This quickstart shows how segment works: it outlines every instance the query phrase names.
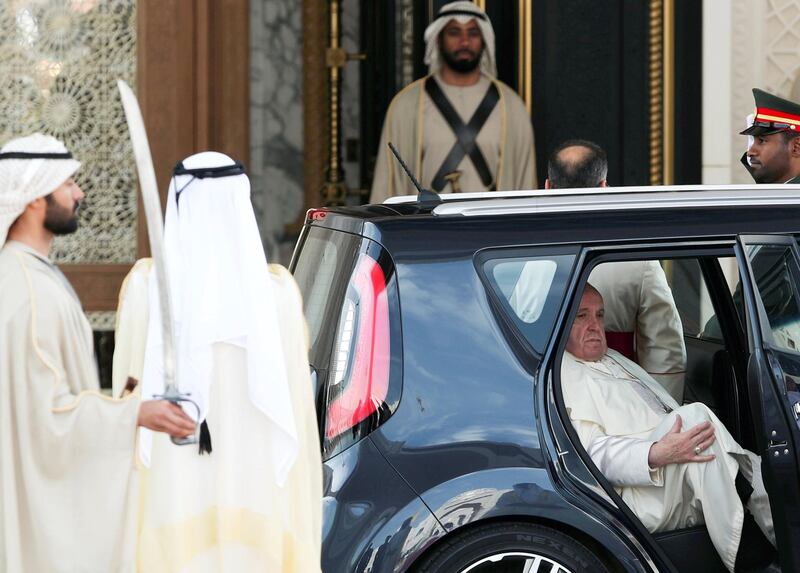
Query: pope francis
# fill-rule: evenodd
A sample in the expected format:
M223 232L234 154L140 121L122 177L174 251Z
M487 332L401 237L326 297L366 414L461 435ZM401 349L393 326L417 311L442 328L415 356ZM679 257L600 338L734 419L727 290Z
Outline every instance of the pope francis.
M651 532L667 531L705 523L712 542L726 567L733 572L741 537L745 513L748 509L761 531L775 545L769 502L760 473L760 459L737 444L725 427L705 405L697 403L680 406L655 380L636 364L607 347L603 324L603 298L593 286L587 285L582 297L579 310L571 329L561 369L562 389L567 410L583 446L623 500ZM736 486L737 472L752 486L752 494L739 496Z

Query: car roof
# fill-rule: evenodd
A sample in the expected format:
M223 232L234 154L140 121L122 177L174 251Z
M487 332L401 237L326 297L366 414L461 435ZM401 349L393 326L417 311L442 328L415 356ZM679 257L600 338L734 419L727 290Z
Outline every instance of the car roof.
M795 206L800 205L800 185L785 185L706 185L654 186L518 191L448 194L439 194L439 203L426 202L433 216L471 216L492 215L496 216L520 214L646 209L705 207L771 206L778 205ZM420 204L416 195L408 195L389 198L383 203L387 206Z
M752 185L731 186L667 186L498 192L474 194L442 195L435 201L418 201L416 196L393 198L382 204L353 207L335 207L310 210L306 220L307 224L360 235L383 244L394 257L413 258L422 253L442 255L458 252L464 253L491 246L526 244L530 245L581 244L637 241L658 242L675 239L691 238L699 240L724 238L728 241L739 234L800 233L800 185Z

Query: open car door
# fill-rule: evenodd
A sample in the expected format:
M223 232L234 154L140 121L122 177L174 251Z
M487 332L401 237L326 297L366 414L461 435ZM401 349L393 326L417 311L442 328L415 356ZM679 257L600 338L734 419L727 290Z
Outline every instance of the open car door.
M800 489L800 308L800 254L794 239L788 236L772 235L760 236L742 235L737 238L737 254L742 278L743 300L747 315L750 356L748 366L748 390L764 478L769 493L780 557L783 571L800 571Z

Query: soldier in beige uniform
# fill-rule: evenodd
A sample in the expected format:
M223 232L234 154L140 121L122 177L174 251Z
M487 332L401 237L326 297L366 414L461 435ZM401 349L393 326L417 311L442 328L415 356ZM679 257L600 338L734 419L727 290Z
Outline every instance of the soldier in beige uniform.
M397 164L387 145L392 142L422 185L437 192L474 192L498 190L531 189L536 185L535 161L531 120L524 103L508 86L496 79L494 33L487 15L471 1L447 3L425 31L426 51L425 58L430 74L406 87L394 97L386 114L377 157L370 201L378 203L391 196L415 193L413 185Z

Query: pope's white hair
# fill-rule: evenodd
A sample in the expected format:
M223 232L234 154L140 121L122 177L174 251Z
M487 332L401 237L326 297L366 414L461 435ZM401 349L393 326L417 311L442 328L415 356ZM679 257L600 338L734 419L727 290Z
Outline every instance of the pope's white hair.
M426 46L424 61L428 66L430 75L438 72L442 65L442 58L439 48L438 39L441 32L451 20L455 20L461 24L465 24L474 19L482 33L484 48L480 64L481 70L488 75L493 77L497 76L495 58L495 36L491 23L485 13L473 2L466 0L462 0L446 4L440 9L439 14L451 11L469 12L477 15L473 18L467 14L448 15L437 17L426 29L424 35Z

